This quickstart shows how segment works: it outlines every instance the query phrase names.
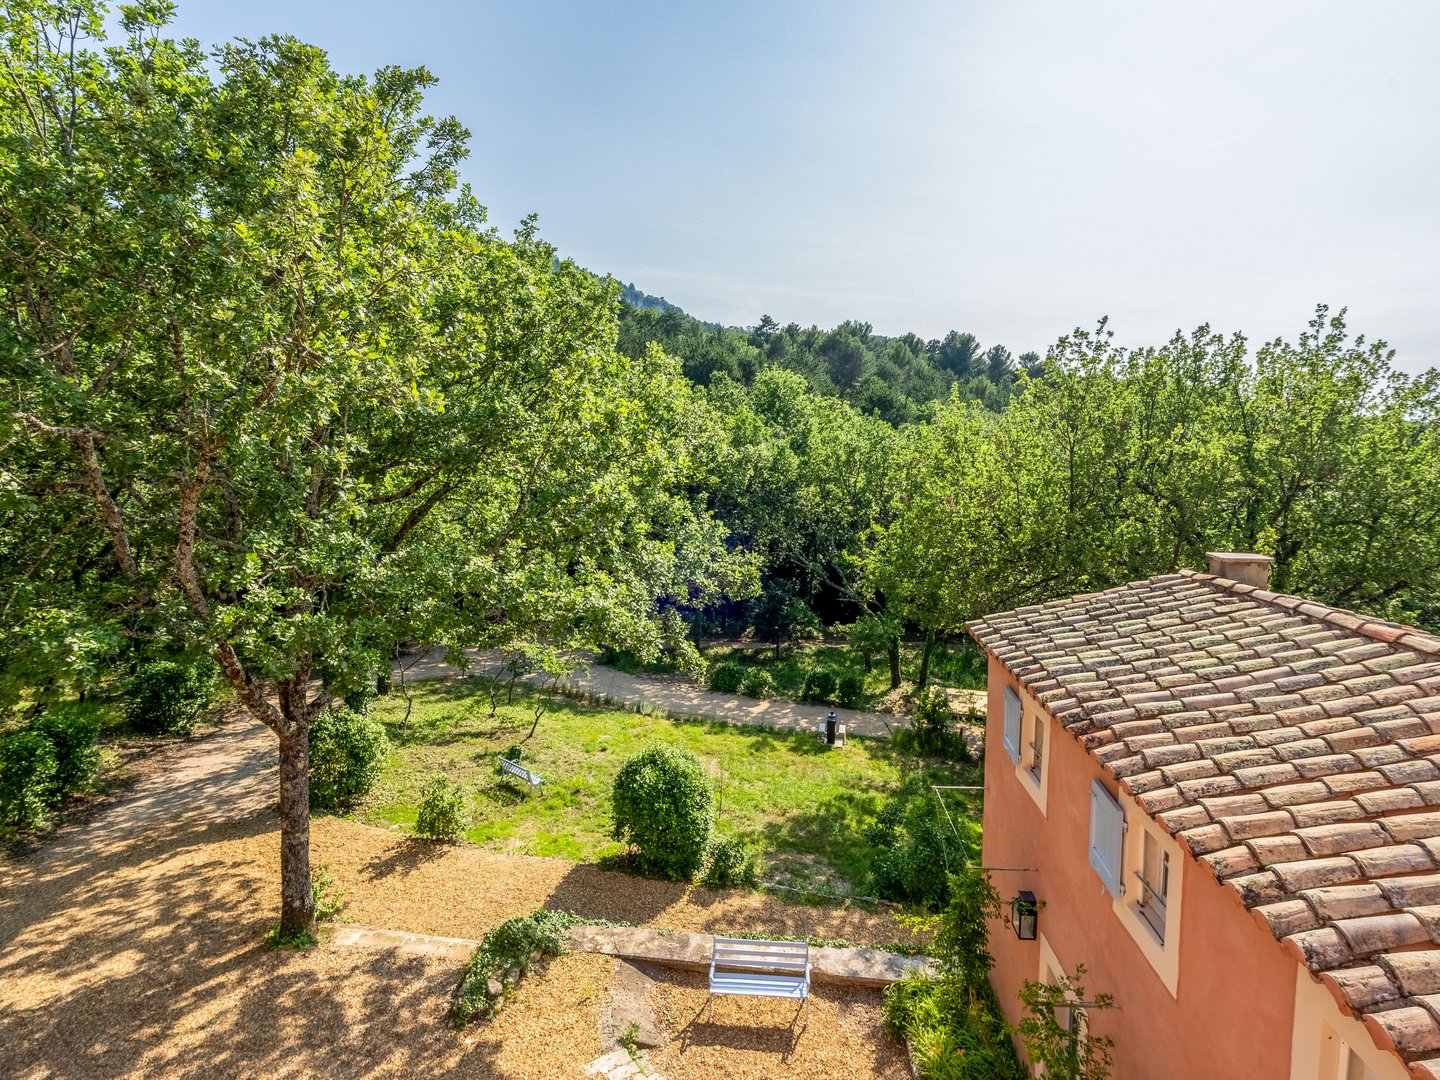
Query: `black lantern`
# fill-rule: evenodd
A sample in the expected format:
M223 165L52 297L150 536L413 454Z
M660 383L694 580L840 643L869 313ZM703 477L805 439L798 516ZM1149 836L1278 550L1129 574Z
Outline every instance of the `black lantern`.
M1020 891L1012 902L1012 924L1019 940L1035 940L1037 936L1038 906L1035 895L1028 891Z

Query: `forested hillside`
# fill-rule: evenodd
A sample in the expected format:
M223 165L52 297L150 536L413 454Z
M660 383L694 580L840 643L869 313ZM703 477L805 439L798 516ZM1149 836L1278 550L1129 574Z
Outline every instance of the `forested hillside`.
M705 326L677 311L624 307L620 319L620 349L638 357L652 341L678 356L687 375L706 389L716 431L710 477L694 491L761 562L763 587L757 599L689 612L698 630L749 629L777 643L868 615L938 640L961 633L964 621L986 611L1107 586L1184 566L1204 568L1206 550L1233 549L1272 554L1274 587L1430 628L1440 626L1440 388L1434 371L1413 379L1395 370L1385 345L1349 336L1343 315L1320 308L1297 340L1250 347L1241 335L1226 337L1206 327L1153 348L1117 348L1106 325L1067 336L1017 370L1001 348L982 353L967 334L927 344L912 336L887 340L852 322L828 331L779 326L767 318L749 332Z
M622 291L620 350L633 357L641 355L652 341L682 359L685 373L696 383L707 386L718 373L749 385L766 366L798 372L813 392L842 398L867 415L875 415L895 425L927 417L930 405L955 393L998 412L1009 400L1017 370L1039 375L1042 357L1031 351L1016 357L1001 343L985 347L972 334L952 331L942 339L926 341L913 333L891 339L874 333L871 324L849 320L832 329L804 328L793 322L783 326L767 314L749 331L698 321L661 298L648 296L630 285Z

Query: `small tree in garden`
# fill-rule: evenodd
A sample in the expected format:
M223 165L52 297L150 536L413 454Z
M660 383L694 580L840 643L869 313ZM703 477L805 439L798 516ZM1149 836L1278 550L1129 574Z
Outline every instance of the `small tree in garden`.
M437 841L457 841L469 827L470 819L465 803L464 793L452 779L443 774L436 774L426 784L417 810L416 831L420 836Z
M612 792L615 838L635 846L640 871L660 877L685 880L693 876L705 860L715 817L713 783L700 760L688 749L655 742L624 763L616 776Z
M1026 980L1020 992L1020 999L1028 1014L1017 1027L1032 1065L1043 1066L1044 1075L1062 1080L1108 1080L1113 1062L1110 1052L1114 1044L1108 1037L1097 1037L1091 1031L1086 1017L1088 1010L1104 1010L1113 1006L1113 996L1102 993L1087 1002L1082 980L1086 968L1080 964L1072 977L1061 973L1054 984Z
M851 647L862 656L867 673L872 669L874 656L885 655L889 661L892 690L898 688L901 682L899 645L902 627L898 619L886 613L867 613L859 618L849 629L848 636Z

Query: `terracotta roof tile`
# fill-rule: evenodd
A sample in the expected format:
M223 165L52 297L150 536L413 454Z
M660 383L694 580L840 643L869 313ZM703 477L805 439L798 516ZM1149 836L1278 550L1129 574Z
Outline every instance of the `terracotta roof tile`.
M1256 919L1369 1025L1377 1040L1411 1062L1414 1075L1440 1074L1440 949L1425 947L1440 942L1440 639L1412 628L1184 570L1102 592L996 614L971 624L971 634L1005 664L1135 798L1253 911Z

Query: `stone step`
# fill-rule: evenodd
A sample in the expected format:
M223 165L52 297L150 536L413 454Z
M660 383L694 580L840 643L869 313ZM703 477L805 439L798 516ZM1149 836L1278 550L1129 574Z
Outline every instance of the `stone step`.
M568 945L575 951L592 952L689 971L708 972L713 935L693 932L671 932L640 928L580 926L570 929ZM810 954L812 983L884 988L912 971L931 973L934 969L933 961L925 957L904 957L878 949L862 947L842 948L812 947Z

